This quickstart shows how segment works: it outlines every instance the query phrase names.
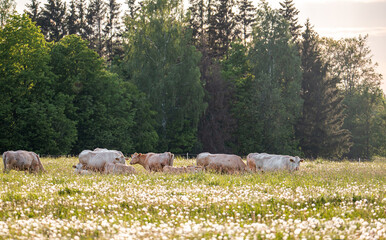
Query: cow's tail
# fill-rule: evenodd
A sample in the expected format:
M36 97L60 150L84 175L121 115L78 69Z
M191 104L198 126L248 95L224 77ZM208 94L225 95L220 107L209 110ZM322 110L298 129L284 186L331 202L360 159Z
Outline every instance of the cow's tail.
M45 172L46 172L46 171L43 166L39 157L37 154L35 154L37 158L40 168L40 171Z
M169 164L171 166L173 166L174 158L174 154L170 153Z
M4 166L3 172L5 173L7 171L6 166L6 162L7 152L4 152L2 156L3 160Z

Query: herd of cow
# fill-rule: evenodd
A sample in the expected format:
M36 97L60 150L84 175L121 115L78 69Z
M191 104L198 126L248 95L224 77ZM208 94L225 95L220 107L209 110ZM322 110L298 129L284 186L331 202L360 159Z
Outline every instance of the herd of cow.
M205 152L198 155L196 159L196 166L178 167L173 167L174 154L167 152L163 153L146 153L148 154L134 153L131 157L130 165L138 164L142 165L147 171L152 172L181 173L191 173L200 172L206 170L230 174L234 173L283 170L294 171L299 169L299 166L303 159L286 155L276 155L264 153L252 153L247 156L247 163L246 165L240 156L229 154L213 154ZM97 148L93 150L84 150L79 155L79 163L73 166L75 173L80 174L90 174L94 172L99 172L107 174L136 174L135 168L126 164L127 159L121 151L114 150L110 150L103 148ZM16 151L8 151L3 153L4 173L13 169L16 170L34 172L46 172L37 153L21 150Z

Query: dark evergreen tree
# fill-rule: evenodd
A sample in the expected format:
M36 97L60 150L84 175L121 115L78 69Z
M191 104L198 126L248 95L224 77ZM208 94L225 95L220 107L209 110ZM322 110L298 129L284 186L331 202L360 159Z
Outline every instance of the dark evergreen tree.
M212 57L220 58L225 55L229 49L231 41L235 38L234 32L236 24L236 20L232 8L235 0L217 0L217 2L213 3L213 7L209 5L208 8L211 13L208 13L209 21L208 23L209 27L209 46L212 51ZM216 9L215 13L212 9Z
M104 32L104 36L106 44L106 54L105 54L108 61L112 60L114 56L114 49L116 49L116 42L119 40L117 39L119 32L120 28L119 23L119 16L120 12L119 10L120 4L117 3L116 0L109 0L107 6L107 11L106 22Z
M76 8L77 6L78 20L78 27L79 35L83 38L81 39L87 40L88 38L87 34L89 30L87 23L87 18L86 20L87 14L87 8L85 0L78 0L77 3Z
M203 0L190 0L190 5L189 10L190 16L189 21L190 27L192 30L192 36L194 44L199 48L204 44L205 33L206 21L205 17L206 15L206 10L205 1Z
M38 21L38 25L40 25L42 32L45 36L48 41L58 41L66 35L65 19L66 9L66 4L59 0L49 0L44 6L42 10L41 15Z
M89 5L88 8L87 21L88 19L88 26L90 29L90 34L89 38L90 42L92 48L95 49L100 56L103 56L105 43L104 45L105 40L103 35L103 31L105 22L106 6L105 2L102 0L92 0Z
M280 11L281 15L287 20L290 25L290 30L292 37L293 42L297 42L300 35L300 31L302 27L298 22L298 17L299 12L294 5L293 0L283 0L285 1L280 3L281 7L279 11Z
M75 1L73 0L71 0L69 12L66 18L68 34L77 34L80 32L78 20L77 9L77 5Z
M39 8L40 2L37 0L31 0L31 2L30 4L26 4L27 10L25 11L31 19L33 22L37 22L40 16L40 12Z
M329 76L327 72L328 65L323 62L320 53L317 34L313 30L308 19L305 25L306 29L302 36L304 36L300 46L303 72L302 87L302 97L304 101L302 116L297 127L297 136L300 141L300 145L302 150L307 157L315 158L320 157L338 157L349 151L351 145L350 140L350 132L342 128L344 121L344 107L342 103L343 97L340 93L337 87L340 79Z
M251 1L247 0L238 0L237 4L239 9L239 13L236 16L236 20L238 24L237 33L234 35L238 35L239 32L245 45L248 39L251 34L251 27L255 21L256 9L253 5Z

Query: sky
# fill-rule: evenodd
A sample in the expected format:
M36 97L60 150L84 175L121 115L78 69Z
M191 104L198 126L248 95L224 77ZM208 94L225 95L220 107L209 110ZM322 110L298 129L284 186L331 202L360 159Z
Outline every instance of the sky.
M337 39L349 37L356 37L360 35L369 35L368 43L373 55L373 61L378 63L377 71L383 75L382 88L386 94L386 0L294 0L295 6L299 11L299 23L303 25L308 17L316 32L321 36L330 37ZM31 2L31 0L16 0L17 5L16 10L21 13L25 8L25 4ZM281 1L273 0L266 0L273 8L279 8ZM256 6L260 0L253 0ZM120 2L127 2L123 0L117 0Z

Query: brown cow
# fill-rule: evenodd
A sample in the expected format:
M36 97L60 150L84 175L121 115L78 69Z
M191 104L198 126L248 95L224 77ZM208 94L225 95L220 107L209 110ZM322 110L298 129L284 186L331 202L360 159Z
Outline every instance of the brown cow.
M41 162L39 157L36 153L22 150L17 150L19 151L8 151L3 153L4 172L7 172L13 169L16 170L23 171L27 171L27 169L30 173L34 172L34 173L42 171L45 172L45 170Z
M227 154L212 154L205 152L207 153L202 153L197 156L197 165L203 167L208 170L213 170L217 172L224 173L232 173L248 171L246 165L239 156L235 155Z
M149 171L162 172L164 167L167 166L173 166L174 156L175 155L169 152L164 152L166 153L149 153L145 154L139 153L135 153L132 155L132 159L130 163L131 165L138 164L142 165L147 171Z

